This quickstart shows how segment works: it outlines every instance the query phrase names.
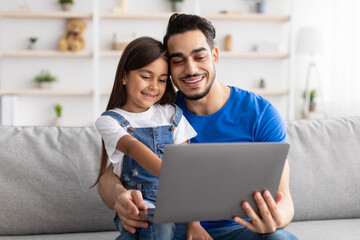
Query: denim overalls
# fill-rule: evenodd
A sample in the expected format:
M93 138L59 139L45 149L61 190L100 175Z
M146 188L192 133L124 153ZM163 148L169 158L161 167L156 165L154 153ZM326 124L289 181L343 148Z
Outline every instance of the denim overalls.
M130 124L121 114L111 111L107 111L102 114L102 116L110 116L119 122L120 126L127 128L127 132L152 150L159 158L163 159L163 151L166 144L173 144L173 131L178 125L182 116L182 111L178 106L174 105L176 109L174 116L173 115L171 125L143 128L133 128ZM145 202L149 202L155 205L158 186L158 177L144 169L134 160L125 154L123 160L123 165L120 178L125 188L129 190L132 189L141 191ZM163 238L158 234L165 235L163 239L170 239L169 236L173 236L173 232L175 229L175 224L149 224L149 227L140 231L141 232L145 231L144 236L140 239L159 239ZM121 234L117 239L138 239L138 238L124 230L117 213L114 220ZM151 225L157 228L150 230ZM152 237L147 235L153 235Z

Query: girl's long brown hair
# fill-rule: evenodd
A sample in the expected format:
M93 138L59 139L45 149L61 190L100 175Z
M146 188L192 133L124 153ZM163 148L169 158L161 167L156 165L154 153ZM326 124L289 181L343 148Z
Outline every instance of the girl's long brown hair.
M149 37L142 37L134 40L128 44L123 53L118 64L113 87L106 110L110 110L117 107L119 108L126 103L126 87L123 83L124 75L129 73L131 71L139 69L146 66L156 60L160 58L168 61L166 49L161 42ZM169 104L174 102L176 96L174 88L170 79L168 76L166 88L163 97L159 100L159 104ZM105 148L104 142L102 139L102 150L101 161L97 178L95 182L91 187L91 188L97 185L101 177L104 173L108 162L108 157Z

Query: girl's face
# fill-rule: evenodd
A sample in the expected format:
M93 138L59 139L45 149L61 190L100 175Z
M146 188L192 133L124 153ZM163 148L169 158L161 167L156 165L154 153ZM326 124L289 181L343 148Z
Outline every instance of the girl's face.
M124 76L123 83L125 86L127 95L126 104L120 108L126 111L137 113L146 111L153 105L161 99L164 94L166 88L166 84L168 76L168 64L164 59L160 58L142 68L131 71Z

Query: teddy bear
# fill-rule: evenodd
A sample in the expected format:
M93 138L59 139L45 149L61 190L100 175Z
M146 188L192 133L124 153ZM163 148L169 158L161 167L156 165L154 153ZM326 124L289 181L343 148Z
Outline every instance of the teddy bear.
M83 49L85 45L85 41L83 37L82 36L83 31L86 29L86 24L83 20L79 19L69 19L67 22L66 27L67 33L61 37L58 45L60 51L72 51L76 52L81 50Z

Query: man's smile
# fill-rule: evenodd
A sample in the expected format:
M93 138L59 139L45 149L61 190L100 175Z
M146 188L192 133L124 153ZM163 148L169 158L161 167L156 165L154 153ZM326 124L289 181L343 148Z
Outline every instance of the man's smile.
M185 85L193 87L196 86L200 85L201 81L205 78L205 74L201 75L198 74L193 76L188 76L180 78L180 79L184 84L185 82Z

